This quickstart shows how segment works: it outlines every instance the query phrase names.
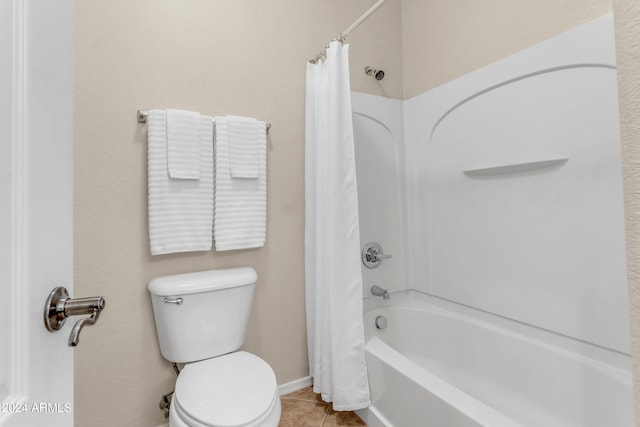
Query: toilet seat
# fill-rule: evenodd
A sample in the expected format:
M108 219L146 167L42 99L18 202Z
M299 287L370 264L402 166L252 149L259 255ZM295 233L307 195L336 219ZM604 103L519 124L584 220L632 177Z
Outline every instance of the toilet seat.
M171 407L172 421L178 418L185 425L196 427L240 427L277 425L280 414L280 402L276 380L272 369L266 362L251 353L243 352L236 352L214 358L187 364L178 377Z

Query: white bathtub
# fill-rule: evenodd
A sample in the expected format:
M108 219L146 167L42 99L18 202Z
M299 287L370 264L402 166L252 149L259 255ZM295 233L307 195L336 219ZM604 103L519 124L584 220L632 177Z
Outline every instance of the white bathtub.
M373 406L358 413L370 427L386 426L407 427L453 427L464 426L511 427L520 426L543 427L633 427L631 364L629 356L412 291L393 293L390 301L368 298L365 302L365 326L367 337L367 359ZM389 326L384 330L377 330L374 323L376 316L385 316Z

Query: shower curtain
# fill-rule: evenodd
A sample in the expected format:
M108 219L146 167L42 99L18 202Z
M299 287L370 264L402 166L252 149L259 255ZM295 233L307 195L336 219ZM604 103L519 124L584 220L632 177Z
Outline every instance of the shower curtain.
M309 364L315 392L320 393L324 401L333 402L334 411L362 409L370 405L369 389L364 349L364 337L358 206L348 60L348 45L332 42L326 52L326 60L307 64L306 101L305 158L305 281Z

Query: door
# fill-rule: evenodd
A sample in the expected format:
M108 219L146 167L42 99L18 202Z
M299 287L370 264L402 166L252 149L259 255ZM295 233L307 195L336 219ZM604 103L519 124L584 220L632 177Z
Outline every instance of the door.
M43 318L44 302L54 286L66 286L72 293L72 242L73 30L73 0L0 0L0 427L46 426L66 427L73 426L73 349L66 345L71 326L67 324L61 331L50 333L45 328Z

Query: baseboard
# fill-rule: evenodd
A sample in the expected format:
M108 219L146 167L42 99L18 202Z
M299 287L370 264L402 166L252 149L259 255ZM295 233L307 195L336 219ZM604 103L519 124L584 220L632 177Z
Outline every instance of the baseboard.
M369 427L393 427L393 425L383 416L380 413L376 408L370 406L370 407L354 411L366 424Z
M313 379L309 376L305 377L295 380L278 386L280 396L285 395L304 388L309 386L313 384Z

